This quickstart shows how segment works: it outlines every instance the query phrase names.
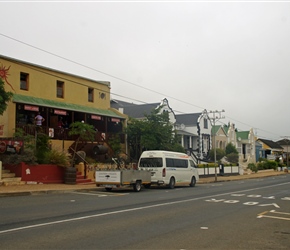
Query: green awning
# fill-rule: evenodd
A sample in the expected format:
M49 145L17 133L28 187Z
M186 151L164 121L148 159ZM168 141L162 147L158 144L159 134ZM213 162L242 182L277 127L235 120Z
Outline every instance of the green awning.
M18 94L14 94L13 97L13 102L34 105L47 107L52 108L62 109L68 111L74 111L92 114L95 114L103 116L119 118L124 118L114 112L110 110L107 110L90 107L74 104L64 102L60 102L51 100L28 96L26 96Z

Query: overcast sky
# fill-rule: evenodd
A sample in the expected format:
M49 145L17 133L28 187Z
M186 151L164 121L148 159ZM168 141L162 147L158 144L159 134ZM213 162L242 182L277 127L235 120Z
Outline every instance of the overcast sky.
M223 123L233 122L240 131L253 129L257 136L266 139L279 140L284 136L290 136L290 97L290 2L225 2L213 1L196 2L192 1L180 2L117 2L48 2L5 2L0 0L1 15L0 30L0 54L44 66L97 80L111 82L111 98L137 103L156 103L167 97L170 107L177 113L195 113L204 110L225 110Z

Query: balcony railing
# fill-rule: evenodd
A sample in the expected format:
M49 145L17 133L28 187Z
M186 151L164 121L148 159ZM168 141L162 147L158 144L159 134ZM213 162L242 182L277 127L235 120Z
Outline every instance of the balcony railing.
M77 137L76 135L69 135L70 129L64 128L54 128L53 130L50 128L45 126L39 127L37 127L33 125L18 125L17 124L16 129L22 129L25 135L26 134L35 136L37 132L38 133L43 133L47 135L53 140L70 140L74 141L78 138ZM94 141L99 142L108 142L113 135L116 135L116 133L107 133L99 131L96 134ZM120 143L125 143L125 134L123 133L117 133L120 137Z

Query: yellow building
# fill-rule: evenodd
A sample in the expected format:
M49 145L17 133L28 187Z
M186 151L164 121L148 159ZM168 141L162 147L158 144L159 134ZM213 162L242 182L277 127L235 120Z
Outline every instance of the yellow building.
M69 148L73 141L68 134L68 128L71 123L77 121L83 121L95 127L98 132L97 142L102 141L107 141L112 134L122 134L123 128L126 120L126 116L113 109L110 108L110 82L93 80L41 66L0 55L0 76L4 83L6 91L11 91L13 95L12 101L8 104L8 108L0 118L0 141L12 137L16 128L21 128L31 134L35 134L35 118L39 112L43 118L42 129L46 134L50 136L53 146L62 146L64 150ZM121 136L121 142L125 145L125 135Z

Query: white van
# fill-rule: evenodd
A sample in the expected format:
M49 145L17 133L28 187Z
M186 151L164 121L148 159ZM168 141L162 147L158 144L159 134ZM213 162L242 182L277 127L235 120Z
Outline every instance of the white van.
M143 170L147 170L151 171L151 184L162 185L167 185L171 188L173 188L177 185L188 185L193 187L199 179L198 170L192 158L186 154L177 152L165 151L154 150L152 151L144 151L141 156L138 163L138 169ZM149 185L146 186L149 187Z

